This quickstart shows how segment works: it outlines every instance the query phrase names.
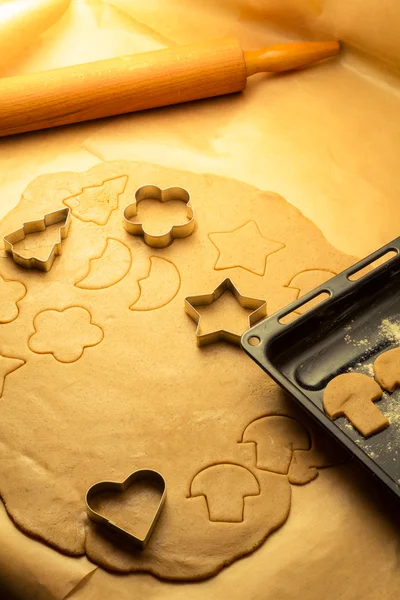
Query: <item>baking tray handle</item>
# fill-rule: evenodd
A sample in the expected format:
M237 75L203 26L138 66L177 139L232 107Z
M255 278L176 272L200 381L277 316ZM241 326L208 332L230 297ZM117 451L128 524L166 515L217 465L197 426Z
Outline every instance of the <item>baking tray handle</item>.
M287 325L292 325L303 322L316 314L327 301L331 302L350 292L353 285L357 283L362 278L364 282L373 279L387 269L392 269L395 263L400 269L400 236L361 260L342 272L299 298L290 304L286 306L245 332L242 337L242 346L247 346L251 337L255 335L257 331L263 330L263 335L272 330L276 330L278 324L283 328ZM280 320L317 297L321 294L328 294L328 297L298 316L293 320L286 324ZM356 280L351 280L350 277L376 261L390 252L396 253L385 262L375 267L370 271Z

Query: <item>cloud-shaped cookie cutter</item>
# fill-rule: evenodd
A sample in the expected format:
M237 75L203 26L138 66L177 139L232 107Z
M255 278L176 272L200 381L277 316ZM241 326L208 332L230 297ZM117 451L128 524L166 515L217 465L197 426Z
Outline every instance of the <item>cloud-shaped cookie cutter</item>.
M86 509L88 517L94 522L107 527L108 530L129 538L137 546L141 549L145 548L153 532L159 518L166 499L166 483L162 475L157 471L150 469L141 469L130 474L123 482L103 481L97 483L91 486L87 492L86 497ZM108 492L117 493L121 494L137 481L146 481L150 483L158 489L160 493L160 501L145 535L141 537L136 535L132 532L120 526L92 508L92 501L95 496Z
M5 249L7 253L11 255L15 263L22 267L29 269L38 269L47 272L50 270L56 257L62 253L62 240L67 237L70 225L70 208L64 208L46 214L40 219L23 223L22 227L4 237ZM45 231L46 228L61 222L65 223L59 228L59 239L52 247L46 259L39 259L33 256L29 257L22 256L21 254L14 250L14 245L23 240L29 234Z
M136 192L134 202L125 207L123 214L124 226L127 232L133 235L143 236L145 243L152 247L159 248L164 248L171 244L174 239L183 238L190 236L196 228L194 211L190 204L190 195L186 189L179 187L171 187L162 189L154 185L146 185L139 188ZM174 200L181 201L186 205L186 215L189 220L185 223L174 225L165 233L158 235L152 234L145 230L142 223L133 221L132 218L136 216L138 204L145 199L154 199L163 203Z
M206 344L215 342L220 340L224 340L235 344L240 345L241 336L229 331L221 329L204 334L200 334L200 327L201 315L196 309L197 306L206 306L211 304L220 298L226 291L230 291L242 308L253 310L248 316L248 320L249 328L256 324L259 320L266 316L266 301L241 295L240 293L230 278L226 278L217 286L213 292L203 295L189 296L185 298L185 311L197 325L196 332L196 341L198 346L202 346Z

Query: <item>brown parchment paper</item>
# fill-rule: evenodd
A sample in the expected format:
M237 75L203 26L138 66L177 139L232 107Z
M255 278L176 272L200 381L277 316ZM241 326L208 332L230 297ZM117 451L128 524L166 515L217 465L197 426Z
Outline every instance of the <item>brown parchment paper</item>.
M171 167L230 176L283 195L321 228L328 240L344 252L362 256L397 236L400 219L399 184L397 175L400 144L399 84L397 73L400 63L400 11L397 0L226 0L222 2L187 0L72 0L65 13L65 3L53 1L61 18L38 38L39 28L35 20L34 44L18 48L1 75L17 74L227 35L237 35L245 47L252 48L287 39L325 39L333 35L347 42L339 60L281 77L257 76L251 79L244 94L76 126L0 140L0 217L13 207L29 181L41 173L65 170L82 171L103 160L119 159L142 160ZM320 598L339 600L390 598L397 596L400 534L391 501L353 464L324 470L313 485L293 489L293 510L286 524L253 555L232 565L213 579L197 584L166 584L146 575L116 576L94 568L87 560L67 558L18 532L1 508L0 512L0 598L10 591L18 598L130 599L229 598L267 599ZM47 1L46 15L53 14Z

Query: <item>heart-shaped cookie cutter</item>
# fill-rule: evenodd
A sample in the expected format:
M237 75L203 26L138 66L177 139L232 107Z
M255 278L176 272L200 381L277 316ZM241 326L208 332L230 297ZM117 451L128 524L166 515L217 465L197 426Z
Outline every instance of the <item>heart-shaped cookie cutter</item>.
M174 239L187 237L191 235L196 227L194 211L190 204L190 195L186 189L179 187L171 187L162 189L154 185L146 185L139 188L136 192L134 202L125 207L123 214L124 220L124 227L129 234L143 236L145 243L151 247L160 248L164 248L171 244ZM145 230L142 223L131 221L137 214L137 208L139 203L147 199L154 199L163 203L176 200L183 202L186 206L186 215L189 221L177 225L173 225L167 232L160 235L154 235Z
M157 471L150 469L142 469L133 472L122 482L103 481L96 483L89 488L86 495L86 509L88 517L93 521L107 527L110 531L118 533L128 537L141 549L145 548L153 532L159 518L166 499L166 483L162 475ZM131 485L139 481L146 481L152 484L159 489L161 496L157 509L145 536L141 538L130 531L121 527L92 508L91 502L94 497L105 492L121 493L126 491Z
M56 257L62 253L62 240L67 237L70 225L70 208L64 208L46 214L40 219L23 223L22 227L3 237L6 252L11 255L15 263L27 269L38 269L47 272L50 270ZM43 260L32 256L27 258L14 250L14 245L23 240L29 234L43 232L46 228L64 221L64 225L59 228L59 239L52 247L47 258Z

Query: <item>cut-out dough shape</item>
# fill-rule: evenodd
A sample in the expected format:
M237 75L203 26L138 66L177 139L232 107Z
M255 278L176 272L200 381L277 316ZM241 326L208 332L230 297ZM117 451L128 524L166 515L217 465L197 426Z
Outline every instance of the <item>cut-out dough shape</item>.
M281 474L287 474L288 472L294 450L309 450L311 444L308 432L299 422L292 418L284 416L278 416L272 415L257 419L249 424L246 428L244 432L240 443L254 443L256 454L256 467L259 469Z
M374 363L374 371L376 380L382 388L392 393L396 387L400 386L400 348L393 348L379 355Z
M300 272L294 277L286 287L290 289L297 290L296 300L315 288L324 283L336 275L334 272L323 269L312 269ZM318 296L306 304L308 305L301 306L294 312L301 314L309 310L322 299Z
M221 522L238 523L243 522L245 515L245 498L249 496L256 496L260 494L260 486L256 478L250 470L242 466L231 463L223 463L210 466L197 473L192 482L190 488L190 498L204 496L208 512L209 520L215 522Z
M138 281L140 292L138 299L130 306L130 310L135 311L147 311L159 309L165 306L174 299L180 289L181 281L180 275L176 266L170 260L155 256L150 256L150 267L148 275Z
M4 279L4 278L0 276L0 324L10 323L18 317L19 312L18 303L23 299L27 292L25 285L18 281Z
M227 232L210 233L209 237L211 241L217 249L219 254L215 266L215 270L222 270L231 268L240 267L257 275L262 276L266 273L267 257L285 247L285 244L264 238L255 220L249 222L235 230Z
M17 370L25 364L25 360L17 358L9 357L0 354L0 398L2 396L5 384L6 379L9 375Z
M383 393L379 385L371 378L366 375L357 373L346 373L338 376L331 380L326 387L323 394L323 401L325 412L333 419L344 415L365 438L384 429L390 425L388 420L374 403L382 397Z
M88 269L85 275L79 280L75 284L78 288L95 290L104 289L112 286L119 282L126 276L130 269L132 262L132 257L130 249L122 242L114 238L107 238L105 246L101 254L90 259Z
M288 479L291 484L296 485L303 485L318 477L319 469L343 463L348 458L348 454L344 450L331 436L327 435L320 429L313 429L313 433L311 437L311 448L308 450L294 450L288 473Z
M60 362L67 363L74 362L81 358L86 347L94 346L100 343L104 336L102 328L92 322L90 313L83 307L75 306L60 310L44 310L34 318L34 327L35 331L28 340L28 345L33 352L41 354L53 354L54 358Z
M162 189L154 185L146 185L138 189L135 194L135 201L124 208L124 226L128 233L137 236L142 236L146 244L152 247L159 248L164 248L170 245L175 239L189 237L194 231L196 226L194 212L190 202L190 195L184 188L178 187L173 187ZM174 224L165 231L161 233L154 233L145 227L142 222L136 220L138 205L146 199L152 199L164 203L172 201L180 201L185 205L187 218L184 223Z
M100 226L106 225L113 211L117 210L119 206L119 196L124 193L128 178L126 175L106 180L101 184L84 188L80 194L63 200L63 203L71 209L73 216L84 222L91 222Z
M190 317L197 323L196 336L197 345L200 346L218 341L226 341L231 343L240 344L240 339L246 328L239 331L228 328L228 326L208 331L202 330L201 315L199 308L208 306L218 301L226 292L230 292L241 307L248 310L248 327L255 325L258 321L266 315L266 302L263 300L242 296L231 280L227 278L210 294L196 296L192 296L185 298L185 310Z

